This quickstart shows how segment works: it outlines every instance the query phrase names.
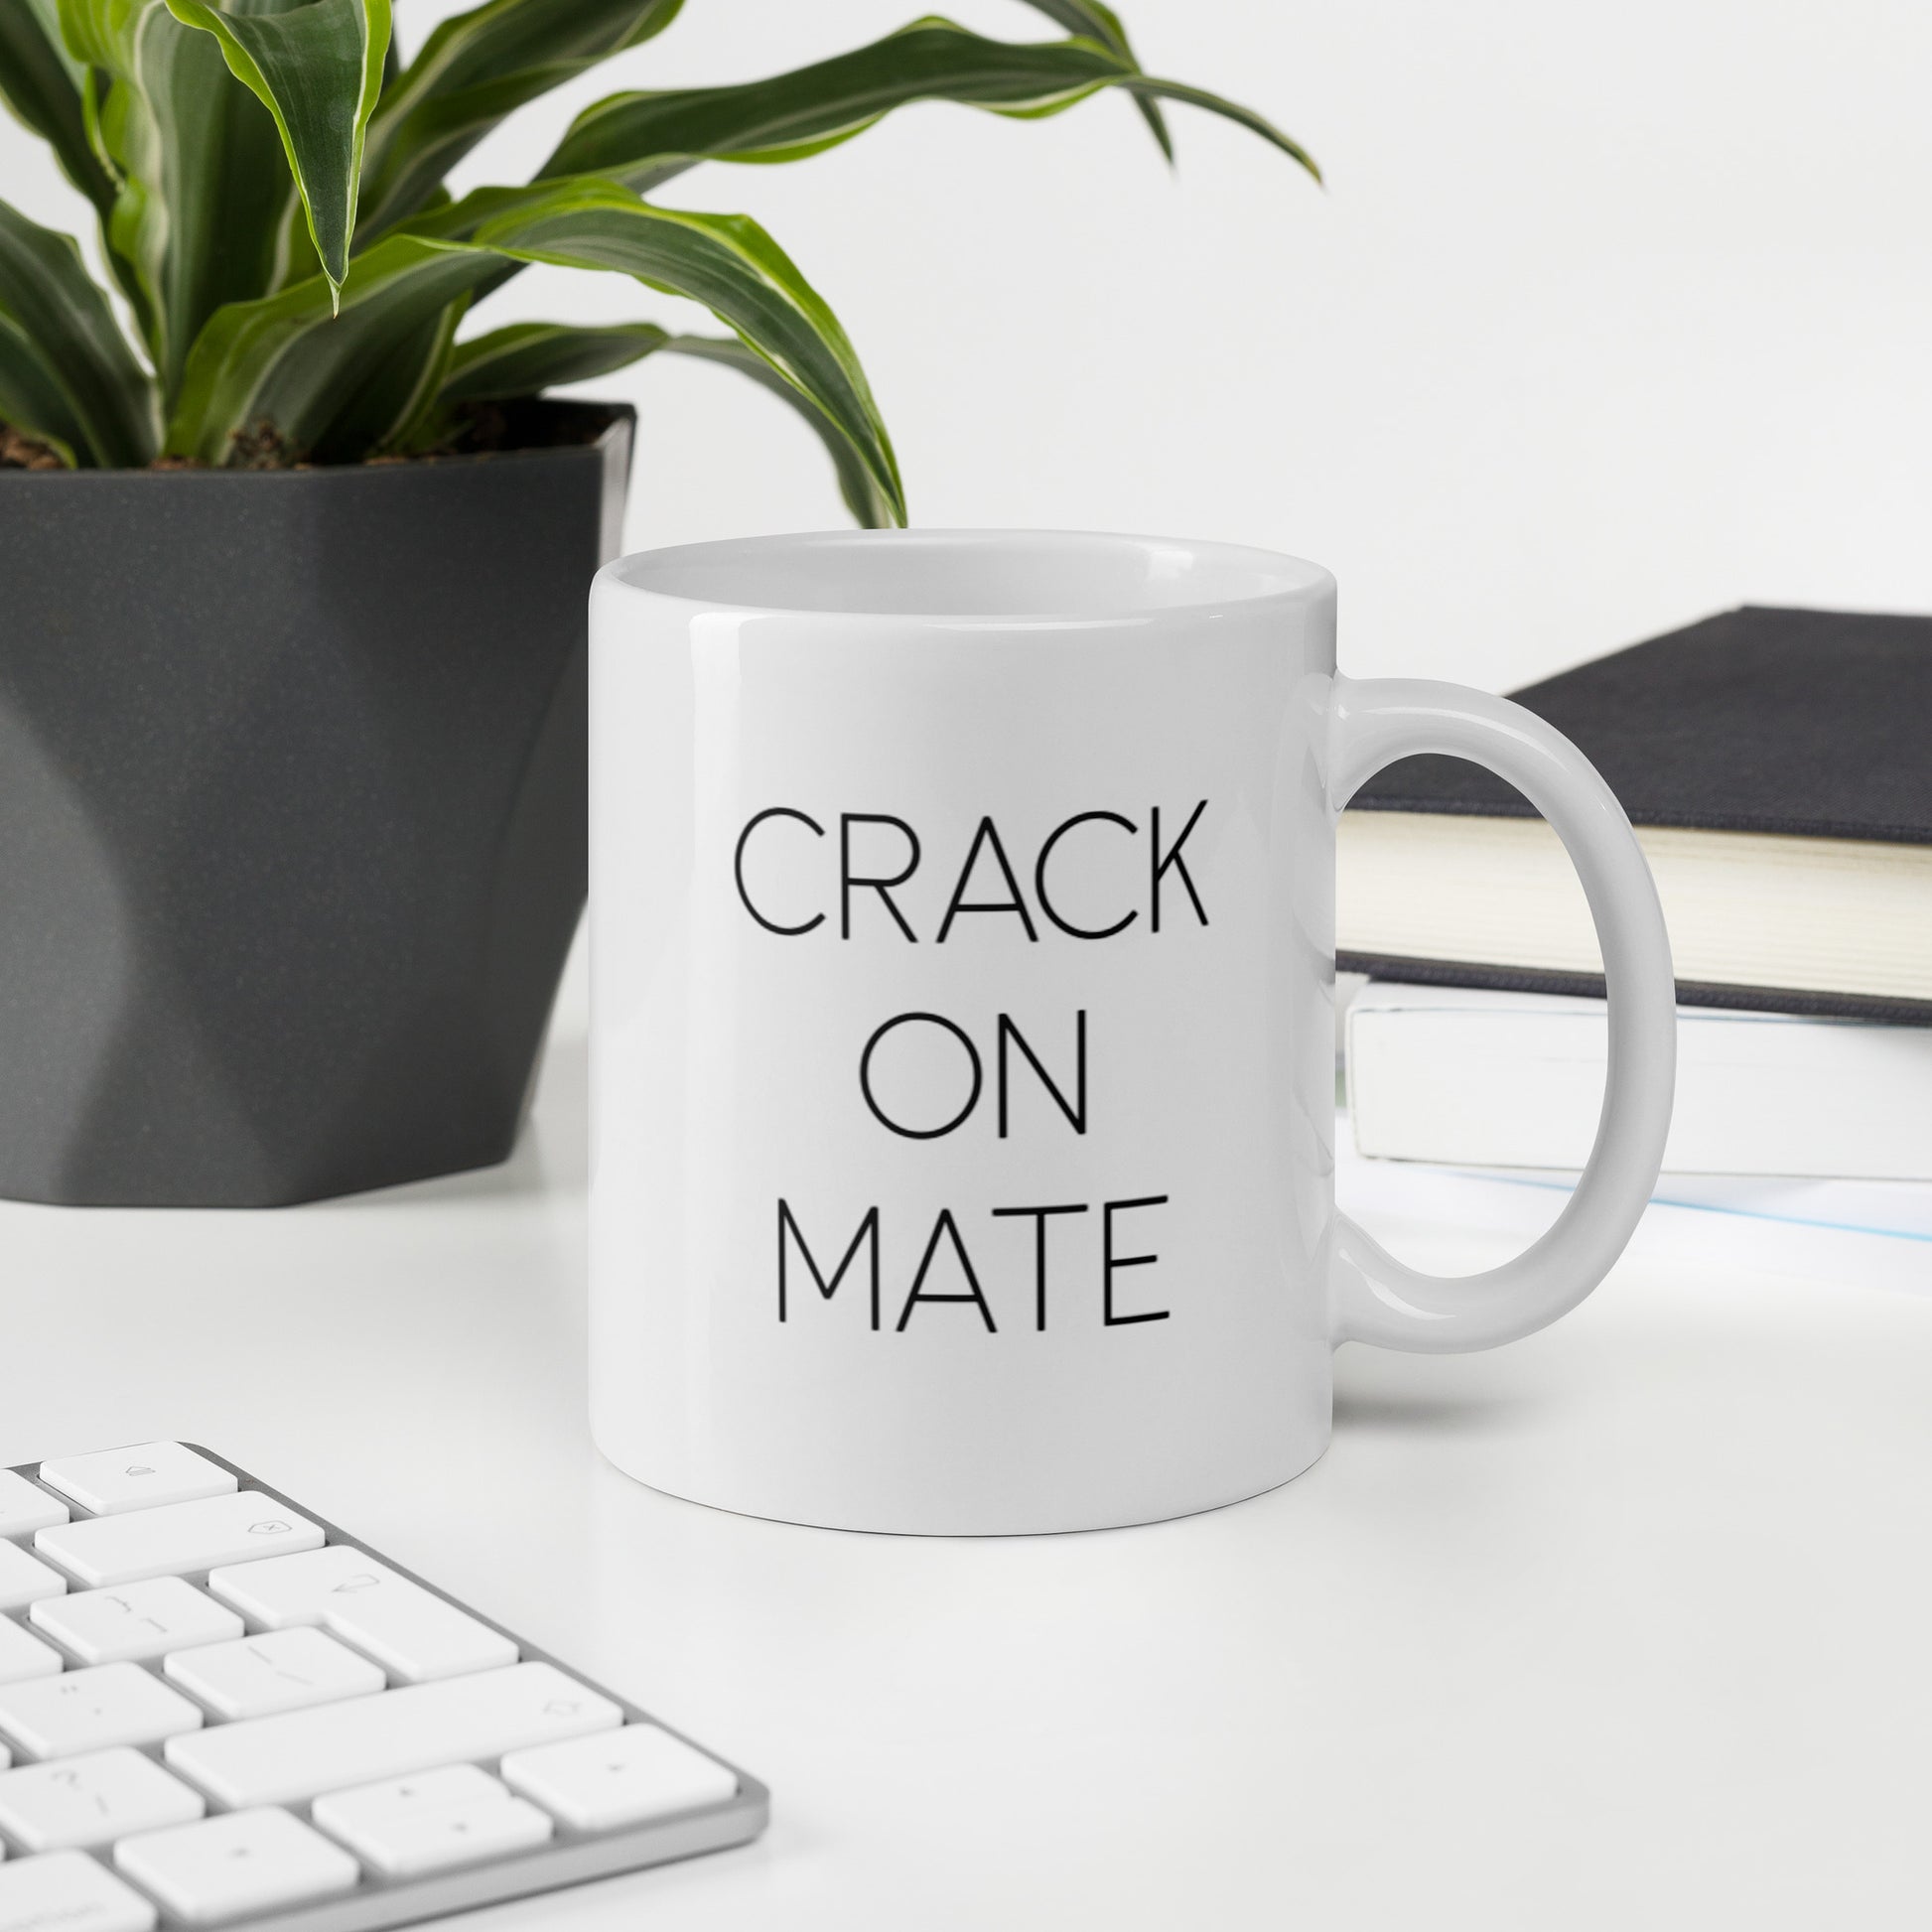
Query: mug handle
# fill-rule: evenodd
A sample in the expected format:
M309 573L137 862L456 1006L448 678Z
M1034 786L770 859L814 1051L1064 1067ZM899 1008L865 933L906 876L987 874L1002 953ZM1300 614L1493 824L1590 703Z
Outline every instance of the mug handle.
M1578 1187L1554 1226L1523 1254L1491 1271L1461 1278L1429 1276L1400 1262L1345 1216L1338 1216L1329 1283L1333 1341L1356 1340L1409 1351L1449 1352L1487 1348L1531 1333L1574 1308L1597 1285L1626 1246L1659 1174L1673 1101L1676 1041L1673 966L1657 891L1627 818L1606 784L1572 743L1531 712L1516 704L1448 683L1412 679L1355 680L1335 675L1329 709L1329 800L1336 816L1369 776L1401 757L1444 753L1477 761L1516 785L1559 834L1582 881L1600 944L1607 992L1609 1047L1606 1086L1595 1142Z

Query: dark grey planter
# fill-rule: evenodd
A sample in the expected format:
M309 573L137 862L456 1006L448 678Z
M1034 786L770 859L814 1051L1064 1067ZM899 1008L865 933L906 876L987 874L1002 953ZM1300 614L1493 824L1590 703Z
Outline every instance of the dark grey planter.
M507 1157L524 1115L548 1014L586 893L586 606L593 570L616 551L632 426L628 412L561 404L531 406L519 438L559 444L419 464L270 473L0 473L0 1195L43 1202L162 1205L279 1205L487 1165Z

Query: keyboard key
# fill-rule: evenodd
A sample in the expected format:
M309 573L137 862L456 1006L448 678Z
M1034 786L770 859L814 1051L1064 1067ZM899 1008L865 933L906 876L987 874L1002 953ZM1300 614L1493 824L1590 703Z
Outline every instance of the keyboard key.
M318 1623L378 1661L400 1683L428 1682L515 1663L518 1653L515 1642L349 1545L339 1545L212 1573L208 1587L255 1621L272 1629Z
M99 1847L123 1836L193 1821L205 1815L204 1799L137 1750L125 1747L0 1772L0 1828L29 1853Z
M29 1613L34 1626L85 1665L158 1658L171 1651L242 1636L242 1618L177 1577L155 1579L118 1588L79 1591L36 1602Z
M42 1462L39 1472L42 1481L96 1515L111 1515L235 1492L237 1477L193 1450L173 1442L157 1442Z
M69 1757L114 1746L157 1743L203 1725L201 1709L134 1663L115 1663L0 1687L0 1730L24 1758L40 1760Z
M12 1470L0 1469L0 1538L25 1536L39 1529L67 1522L70 1516L67 1506L25 1477Z
M661 1861L687 1835L741 1844L763 1823L759 1791L557 1666L529 1661L519 1640L200 1452L177 1443L153 1443L0 1472L0 1932L249 1932L255 1925L397 1923L457 1890L477 1905L556 1884L561 1868L626 1869ZM676 1815L666 1833L634 1825Z
M533 1662L242 1723L220 1725L195 1736L175 1735L165 1748L167 1762L226 1808L297 1802L328 1792L468 1761L492 1759L507 1751L620 1725L621 1708L547 1664Z
M378 1873L391 1877L415 1876L528 1849L549 1840L555 1828L550 1817L475 1766L463 1765L318 1798L313 1809L314 1823L345 1843Z
M500 1780L473 1764L458 1764L335 1792L317 1798L312 1809L316 1822L332 1834L341 1835L444 1810L470 1808L484 1802L506 1802L512 1795Z
M516 1751L501 1760L501 1776L510 1787L537 1801L574 1830L599 1832L726 1801L737 1793L737 1779L730 1770L653 1724L634 1724L613 1732Z
M162 1664L165 1676L225 1721L252 1719L382 1691L387 1683L383 1669L315 1628L299 1627L171 1654Z
M267 1496L251 1490L92 1519L37 1532L34 1549L91 1587L112 1587L168 1575L180 1576L323 1545L323 1530Z
M0 1685L58 1674L64 1667L63 1659L57 1651L9 1619L0 1616Z
M152 1932L159 1918L154 1905L82 1852L65 1852L30 1858L0 1865L0 1932Z
M0 1540L0 1610L24 1608L42 1598L63 1593L67 1587L67 1580L18 1545Z
M361 1877L355 1859L284 1810L262 1807L120 1841L113 1854L116 1866L156 1896L168 1911L190 1924L209 1924L329 1897L353 1889Z
M389 1877L419 1876L545 1845L555 1833L554 1820L535 1806L507 1794L499 1801L398 1822L347 1838L346 1842L376 1872Z

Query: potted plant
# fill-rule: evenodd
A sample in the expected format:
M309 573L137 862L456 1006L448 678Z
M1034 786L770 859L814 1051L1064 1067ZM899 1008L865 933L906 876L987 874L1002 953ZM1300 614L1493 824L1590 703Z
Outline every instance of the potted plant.
M662 207L648 196L702 159L789 162L845 141L904 102L946 98L1025 118L1125 89L1165 150L1164 99L1230 115L1313 171L1298 146L1248 109L1141 71L1118 20L1099 0L1030 0L1069 38L1008 45L934 18L813 67L745 84L612 95L581 113L532 183L450 197L443 175L515 107L668 26L683 0L493 0L442 23L404 65L382 0L0 0L0 92L94 207L114 298L90 277L75 242L0 205L0 1194L45 1202L282 1204L491 1163L510 1152L585 889L585 585L616 547L631 431L627 410L539 400L543 391L666 351L731 363L792 405L826 445L851 513L870 525L904 520L894 451L854 350L824 301L756 222ZM465 334L470 309L531 261L613 272L706 305L731 334L682 338L650 325L530 324Z

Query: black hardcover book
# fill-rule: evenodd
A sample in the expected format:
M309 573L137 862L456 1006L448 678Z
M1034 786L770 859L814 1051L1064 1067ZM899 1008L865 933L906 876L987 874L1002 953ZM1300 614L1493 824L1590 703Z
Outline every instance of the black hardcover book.
M1621 651L1511 694L1571 738L1605 777L1639 831L1666 906L1683 1002L1932 1024L1932 618L1744 607ZM1344 817L1338 965L1387 979L1602 994L1581 895L1553 836L1509 784L1470 763L1434 757L1406 759L1372 778Z

